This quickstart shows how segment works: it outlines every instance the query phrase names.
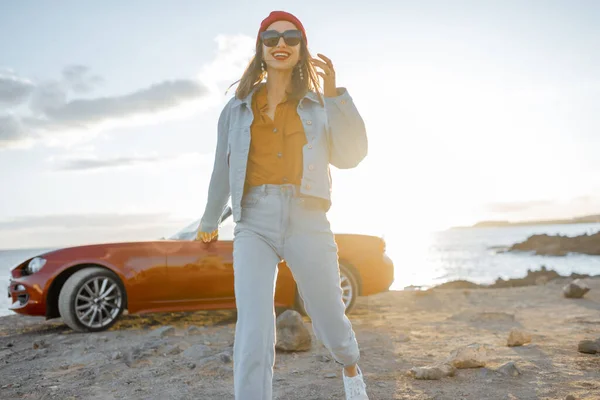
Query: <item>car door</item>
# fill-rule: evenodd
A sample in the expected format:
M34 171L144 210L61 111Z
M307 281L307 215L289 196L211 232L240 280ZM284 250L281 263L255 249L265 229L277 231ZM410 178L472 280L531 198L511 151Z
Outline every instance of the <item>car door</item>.
M233 250L233 241L217 241L209 244L194 240L190 241L170 241L167 256L167 266L171 297L171 301L184 302L200 302L215 303L215 307L220 303L233 301L234 297Z

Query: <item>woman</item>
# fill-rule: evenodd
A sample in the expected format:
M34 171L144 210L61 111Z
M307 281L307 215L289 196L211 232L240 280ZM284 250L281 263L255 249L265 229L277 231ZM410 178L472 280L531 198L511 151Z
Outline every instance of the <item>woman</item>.
M286 12L274 11L261 23L256 45L256 54L241 78L236 94L223 109L218 122L218 136L214 166L209 187L207 205L199 228L198 239L207 242L217 239L218 219L231 195L235 226L233 251L236 301L238 313L234 347L234 387L236 399L268 400L272 398L272 381L275 352L274 289L277 265L283 258L292 271L317 337L343 367L343 380L347 399L368 399L361 371L357 365L359 350L351 324L346 316L340 284L337 249L326 214L331 204L329 164L342 168L354 168L367 154L367 141L364 124L347 91L336 87L334 69L330 59L320 54L320 60L309 56L305 28L296 17ZM320 92L318 75L323 79L323 96Z

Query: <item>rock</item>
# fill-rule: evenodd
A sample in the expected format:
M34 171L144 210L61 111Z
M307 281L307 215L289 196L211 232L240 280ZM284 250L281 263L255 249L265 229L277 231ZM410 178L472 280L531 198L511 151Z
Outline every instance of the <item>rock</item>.
M511 376L515 377L520 375L521 373L516 366L514 362L507 362L507 363L499 367L496 371L504 375Z
M287 310L277 318L276 327L277 330L276 334L277 338L276 348L285 351L306 351L310 349L312 344L312 339L310 333L303 322L302 317L297 311L291 310Z
M141 346L140 348L144 351L148 351L152 352L155 351L165 343L165 340L160 338L155 338L155 339L148 341L144 342Z
M158 337L175 336L176 331L174 327L172 326L164 326L151 331L149 334L150 337Z
M163 353L165 355L176 355L181 353L182 351L180 347L176 344L171 344L173 345L169 345L164 348Z
M50 345L44 340L42 339L40 340L38 340L34 341L33 345L33 349L46 348Z
M189 364L188 362L188 367L189 369L193 369L196 368L196 364L192 362L190 362Z
M227 352L223 352L218 355L220 359L223 363L230 363L232 362L232 358L231 355Z
M569 395L564 399L567 400L577 400L575 396L571 395Z
M121 351L117 351L112 353L111 358L113 360L121 359L123 356L122 352Z
M205 328L200 328L196 326L193 325L188 327L187 331L186 331L188 335L197 335L202 334L202 333Z
M321 362L327 362L331 361L331 358L329 356L325 355L319 355L315 358Z
M596 341L588 340L583 340L579 342L578 347L578 351L582 353L591 354L593 354L600 353L600 339Z
M510 331L509 336L507 342L507 346L512 347L517 346L521 346L527 343L531 343L531 336L527 333L521 330L514 328Z
M416 379L423 380L438 380L444 378L442 377L454 376L456 372L456 368L449 364L441 364L439 365L423 367L413 367L408 373Z
M484 367L487 360L487 349L484 345L476 344L470 344L470 345L462 347L454 351L446 361L448 363L459 369Z
M328 373L324 375L324 378L330 379L333 378L337 378L337 374L335 373Z
M553 236L545 234L538 234L530 236L526 241L512 245L508 251L534 251L536 255L542 255L563 256L569 253L578 253L592 255L600 255L600 232L591 235L585 234L573 237L562 235Z
M580 279L577 279L563 287L563 293L564 297L569 298L582 298L590 289L584 281Z
M141 347L135 346L132 350L128 352L123 356L123 360L126 365L131 368L134 368L138 366L143 365L151 364L151 362L146 359L147 353L143 352Z
M196 345L194 345L185 350L182 354L184 357L193 360L198 360L208 356L208 355L211 351L211 349L207 346L200 344Z

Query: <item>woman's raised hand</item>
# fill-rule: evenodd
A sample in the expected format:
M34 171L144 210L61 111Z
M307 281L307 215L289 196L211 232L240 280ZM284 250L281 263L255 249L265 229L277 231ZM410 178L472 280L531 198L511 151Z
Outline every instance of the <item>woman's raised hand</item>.
M322 77L323 81L323 89L325 97L333 97L337 96L337 92L335 75L335 71L331 60L322 54L319 53L316 55L322 59L311 58L311 62L312 62L314 66L320 68L322 71L317 70L317 74Z

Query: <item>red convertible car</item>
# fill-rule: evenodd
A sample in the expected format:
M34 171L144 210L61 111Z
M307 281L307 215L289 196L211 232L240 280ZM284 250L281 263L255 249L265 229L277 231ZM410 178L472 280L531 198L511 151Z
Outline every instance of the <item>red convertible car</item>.
M233 241L221 240L208 244L194 240L199 222L197 221L167 240L89 245L54 250L27 260L11 270L8 291L12 304L9 308L16 313L35 316L44 316L48 319L61 317L68 326L77 331L102 331L113 325L125 309L130 313L167 312L235 308L232 249ZM336 234L343 299L348 313L352 308L357 296L366 296L388 290L393 281L393 263L386 254L384 239L374 236L347 234ZM283 261L279 266L274 300L276 307L291 308L304 312L292 274ZM228 207L221 218L222 222L232 214Z

